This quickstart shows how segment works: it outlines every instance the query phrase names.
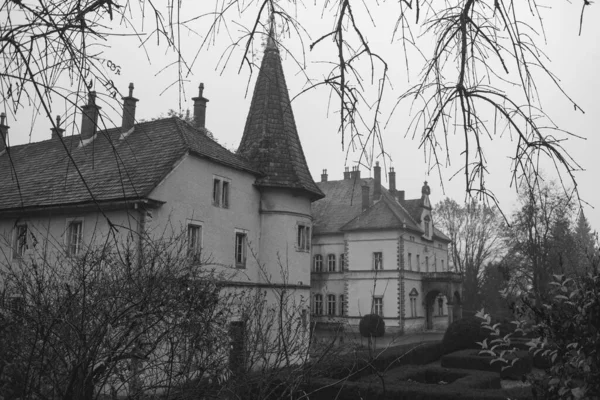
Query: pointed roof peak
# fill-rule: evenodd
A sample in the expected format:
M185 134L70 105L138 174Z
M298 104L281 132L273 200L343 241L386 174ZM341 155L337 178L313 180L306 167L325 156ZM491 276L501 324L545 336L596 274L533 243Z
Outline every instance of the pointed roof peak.
M269 38L257 79L242 139L237 152L255 164L265 176L256 181L257 186L287 188L306 192L312 200L321 199L324 195L313 180L308 168L297 130L279 52L270 50L277 50L272 33L272 22Z
M266 46L265 51L273 50L278 51L278 49L276 37L276 29L275 24L274 13L272 12L269 19L269 28Z

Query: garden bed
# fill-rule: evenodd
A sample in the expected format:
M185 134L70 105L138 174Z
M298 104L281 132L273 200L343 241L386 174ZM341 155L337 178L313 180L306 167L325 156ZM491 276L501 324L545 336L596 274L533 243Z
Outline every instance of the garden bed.
M502 362L498 362L490 363L494 358L488 355L479 355L479 350L466 349L454 352L446 355L441 358L441 363L442 367L451 368L457 368L496 372L500 373L500 377L504 379L518 379L532 370L532 358L528 352L524 351L517 351L516 354L509 354L506 358L510 361L517 356L518 359L515 364L504 369L505 366L510 365Z

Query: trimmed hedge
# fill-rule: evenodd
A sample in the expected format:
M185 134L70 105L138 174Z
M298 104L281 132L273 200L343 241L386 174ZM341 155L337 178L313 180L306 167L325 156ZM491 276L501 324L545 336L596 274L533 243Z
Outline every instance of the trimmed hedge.
M404 366L386 371L386 382L407 384L414 383L432 385L438 385L440 381L446 382L440 386L446 387L459 385L466 388L485 389L500 389L501 385L499 375L493 372L461 369L449 369L433 364L418 366ZM373 374L359 379L360 382L375 384L379 383L379 378Z
M482 328L481 323L481 319L474 317L466 317L452 322L447 329L442 340L444 354L452 353L458 350L467 349L477 349L481 347L475 342L480 342L489 336L487 331Z
M439 359L443 355L441 342L428 342L423 344L415 343L391 347L384 349L376 350L371 353L366 349L348 353L329 362L322 361L318 364L311 367L310 371L310 375L314 377L323 377L337 379L345 379L356 380L362 377L373 373L373 370L378 371L384 371L397 366L411 364L421 365L430 363Z
M532 358L527 351L517 351L515 355L509 355L505 358L511 360L516 356L518 359L515 364L503 370L502 369L506 364L499 362L491 363L493 357L486 355L479 355L477 350L466 349L458 351L445 355L441 359L441 363L442 367L452 368L473 369L484 371L491 371L500 373L500 378L520 378L531 371L533 365Z
M376 337L375 338L384 336L385 332L385 323L383 319L380 315L374 314L367 314L360 319L359 326L359 331L362 337L368 337Z
M437 399L444 400L473 400L477 399L488 400L525 399L531 399L531 390L527 388L518 388L505 390L479 389L468 388L462 385L432 385L410 382L386 383L384 393L381 383L370 384L363 382L340 382L329 379L315 379L305 389L311 400L327 400L331 399L344 400L355 400L361 398L372 400L396 400L400 399L421 400Z

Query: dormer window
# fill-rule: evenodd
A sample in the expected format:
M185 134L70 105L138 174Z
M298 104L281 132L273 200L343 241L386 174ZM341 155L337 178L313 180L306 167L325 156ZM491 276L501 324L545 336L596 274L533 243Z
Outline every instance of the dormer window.
M431 236L431 220L429 216L426 216L424 219L424 229L425 233L424 236L428 238L432 237Z

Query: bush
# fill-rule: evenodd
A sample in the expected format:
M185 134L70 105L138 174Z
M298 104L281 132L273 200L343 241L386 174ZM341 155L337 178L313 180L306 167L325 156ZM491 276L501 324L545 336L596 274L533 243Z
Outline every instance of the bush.
M382 337L385 333L385 323L382 317L376 314L367 314L361 318L359 325L359 329L361 336L366 337Z
M555 275L547 297L533 298L526 292L515 306L519 328L530 336L535 335L527 344L535 358L535 364L546 369L546 375L542 379L532 378L532 383L537 394L542 398L579 399L600 397L600 353L597 346L600 341L600 275L596 269L594 273L579 277L575 280L561 275ZM491 344L502 343L502 348L523 344L509 336L501 337L500 332L492 325L490 316L481 312L478 316L483 319L483 323L490 331ZM500 351L499 347L487 350L496 357L505 357Z
M431 342L423 344L418 344L414 343L398 346L388 348L377 354L372 354L367 350L363 350L345 354L335 358L329 362L320 362L310 367L310 377L323 377L335 379L343 379L356 380L373 372L372 368L365 368L370 364L376 371L385 371L397 366L412 364L419 365L431 363L439 359L442 355L442 347L440 342Z
M486 355L479 355L477 350L466 349L448 354L443 356L441 360L442 367L451 368L473 369L477 370L499 372L502 379L509 378L518 379L531 371L533 362L531 357L527 351L518 351L514 354L505 356L506 362L501 361L492 363L494 357ZM513 358L517 358L513 365L512 363ZM503 369L506 365L508 368Z
M445 332L442 342L443 350L444 354L450 353L458 350L467 349L479 349L477 342L480 342L488 336L487 332L482 328L480 319L473 317L466 317L452 322Z

